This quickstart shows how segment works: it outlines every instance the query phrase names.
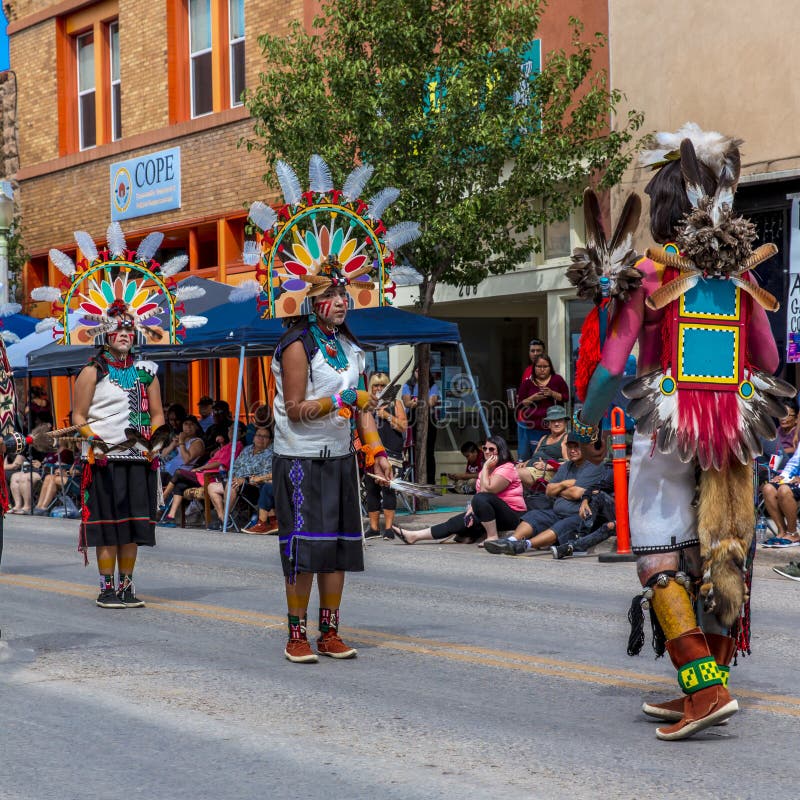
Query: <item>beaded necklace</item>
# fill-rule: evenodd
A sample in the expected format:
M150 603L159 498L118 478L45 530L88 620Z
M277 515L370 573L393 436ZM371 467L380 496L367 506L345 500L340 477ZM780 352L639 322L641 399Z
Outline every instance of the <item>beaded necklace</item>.
M108 375L110 381L125 390L131 390L136 384L138 374L134 364L134 360L132 355L128 354L121 360L115 359L109 350L102 354L108 368Z
M325 334L317 324L311 324L310 329L315 341L319 347L325 361L337 372L343 372L347 370L349 366L348 360L343 348L336 335L336 329L329 335Z

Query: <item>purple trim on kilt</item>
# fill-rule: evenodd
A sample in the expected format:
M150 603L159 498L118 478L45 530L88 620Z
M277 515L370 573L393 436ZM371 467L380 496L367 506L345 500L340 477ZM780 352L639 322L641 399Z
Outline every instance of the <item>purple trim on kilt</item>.
M304 526L304 521L300 509L303 503L304 497L302 490L302 483L304 475L303 469L299 459L294 459L289 472L289 476L292 482L293 489L292 500L295 512L294 526L296 531L300 531Z
M336 541L339 538L354 541L362 541L363 538L361 533L344 533L295 531L287 535L279 535L279 546L285 545L284 555L293 565L293 572L289 582L291 584L295 582L297 571L297 564L294 554L294 541L299 539Z

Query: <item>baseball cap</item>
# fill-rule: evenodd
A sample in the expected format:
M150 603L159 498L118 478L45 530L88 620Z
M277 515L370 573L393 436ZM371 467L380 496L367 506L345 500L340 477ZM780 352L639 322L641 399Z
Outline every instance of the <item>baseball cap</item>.
M566 443L583 444L581 437L573 431L568 433L566 439Z

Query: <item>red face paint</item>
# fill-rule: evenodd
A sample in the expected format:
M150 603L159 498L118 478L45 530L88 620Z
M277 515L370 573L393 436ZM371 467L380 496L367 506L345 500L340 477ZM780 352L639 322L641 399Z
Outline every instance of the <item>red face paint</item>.
M322 300L316 304L315 310L317 314L320 318L326 319L330 319L331 309L333 305L333 300L328 299Z

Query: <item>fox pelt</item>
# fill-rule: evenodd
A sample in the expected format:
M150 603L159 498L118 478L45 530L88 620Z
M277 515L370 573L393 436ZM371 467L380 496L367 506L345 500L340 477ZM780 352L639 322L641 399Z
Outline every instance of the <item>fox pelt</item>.
M739 617L747 596L744 570L748 551L754 534L754 511L752 495L752 464L743 464L731 459L730 465L724 470L705 470L701 472L698 511L698 532L703 569L703 574L700 594L706 610L716 615L723 626L730 628Z

